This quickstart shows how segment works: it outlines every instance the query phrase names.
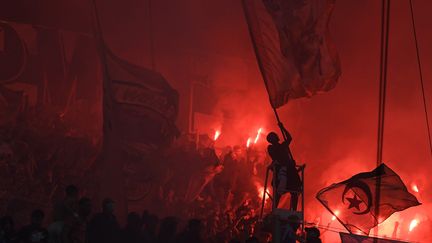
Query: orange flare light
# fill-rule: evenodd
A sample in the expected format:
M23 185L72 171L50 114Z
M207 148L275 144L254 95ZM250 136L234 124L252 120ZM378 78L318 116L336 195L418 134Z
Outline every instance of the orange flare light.
M250 146L251 142L252 139L250 138L248 138L246 145L248 148Z
M262 186L258 188L259 198L261 198L262 200L264 192L264 187ZM267 188L266 193L269 194L270 194L269 190Z
M419 222L417 219L413 219L410 224L409 226L409 230L410 232L415 228L418 226Z
M417 185L415 183L414 185L413 183L412 188L413 191L418 193L419 191L419 189Z
M337 209L334 213L333 218L332 216L332 221L336 220L336 216L339 216L339 212L340 213Z
M254 182L256 188L258 192L258 195L260 199L263 199L264 191L264 187L261 183L257 182ZM266 192L269 196L270 193L268 189L267 187ZM267 199L269 198L267 197L266 197Z
M255 138L254 143L255 145L257 143L260 137L261 131L262 133L262 128L259 128L257 132L257 134Z
M220 130L216 130L214 136L214 141L216 141L219 137L221 133Z

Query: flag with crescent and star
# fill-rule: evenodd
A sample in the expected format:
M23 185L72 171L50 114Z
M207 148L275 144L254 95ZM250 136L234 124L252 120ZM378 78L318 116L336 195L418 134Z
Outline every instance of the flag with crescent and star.
M382 222L395 212L404 210L410 207L420 205L416 197L410 193L398 174L384 164L382 164L372 171L357 174L347 180L332 185L323 189L317 193L317 198L344 226L350 233L368 235L370 230L378 224ZM376 201L377 184L379 187L379 202ZM378 216L375 212L379 212Z

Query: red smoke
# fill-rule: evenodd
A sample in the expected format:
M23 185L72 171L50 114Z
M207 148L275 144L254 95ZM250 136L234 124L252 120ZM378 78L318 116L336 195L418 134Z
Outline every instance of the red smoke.
M332 183L346 179L358 172L375 168L377 131L380 23L380 2L371 0L338 0L331 23L331 30L342 61L342 75L336 88L328 93L306 99L294 100L280 110L281 119L293 136L292 150L298 163L306 163L306 219L312 223L319 219L320 225L331 224L332 229L342 229L341 225L331 220L332 216L313 198L318 190ZM216 129L221 129L221 134L217 141L219 145L245 145L248 138L254 140L258 129L263 126L266 133L277 128L255 60L242 11L240 1L165 0L167 1L153 1L153 36L155 41L156 67L179 91L181 96L179 127L187 130L190 83L204 75L208 76L218 96L218 102L213 108L213 116L217 117L216 125L208 128L211 137ZM411 26L408 1L392 2L390 30L389 64L384 144L384 161L400 175L409 188L424 205L395 214L380 227L380 235L392 236L395 222L399 223L396 237L408 240L427 242L431 241L432 191L429 175L432 171L432 159L429 151ZM149 66L149 28L147 24L146 4L141 1L131 1L130 7L123 2L103 3L101 18L105 26L108 43L130 60L145 65ZM432 64L432 52L429 13L432 3L425 0L414 1L421 55L428 99L430 105L432 69L428 69ZM324 242L338 242L338 234L328 231L322 234ZM412 191L412 182L417 184L419 192ZM412 220L417 220L418 224L409 231ZM260 143L263 150L266 143Z

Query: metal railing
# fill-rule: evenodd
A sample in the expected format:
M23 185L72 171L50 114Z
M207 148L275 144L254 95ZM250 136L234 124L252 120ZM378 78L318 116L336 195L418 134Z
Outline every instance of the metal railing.
M276 182L277 176L275 175L276 171L274 162L272 165L268 166L266 172L263 195L262 198L261 210L260 215L260 219L264 218L263 217L265 205L266 197L267 195L271 199L272 203L272 214L276 214L278 203L275 199L279 198L282 194L286 193L295 194L293 193L301 194L301 209L300 213L301 217L301 229L303 233L305 227L304 218L304 212L305 202L304 197L305 199L304 193L305 189L304 184L305 164L296 166L297 172L300 173L300 177L302 185L300 191L295 191L287 190L282 193L278 194ZM273 171L272 183L273 191L273 196L267 191L267 187L269 175L269 171ZM296 211L289 210L289 214L290 213L294 214L299 212L298 210ZM279 238L281 237L276 237Z

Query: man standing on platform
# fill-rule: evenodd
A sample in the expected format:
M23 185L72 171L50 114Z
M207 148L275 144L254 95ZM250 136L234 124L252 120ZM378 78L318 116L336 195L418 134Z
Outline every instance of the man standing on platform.
M296 168L296 164L293 158L289 148L292 138L290 134L284 127L281 123L278 123L284 135L285 140L281 144L278 135L274 132L270 132L267 136L267 140L270 144L267 149L269 154L272 159L273 172L276 180L276 192L274 196L275 200L276 208L279 202L281 195L287 192L291 194L290 210L296 211L298 202L298 195L301 191L302 183L300 177Z

